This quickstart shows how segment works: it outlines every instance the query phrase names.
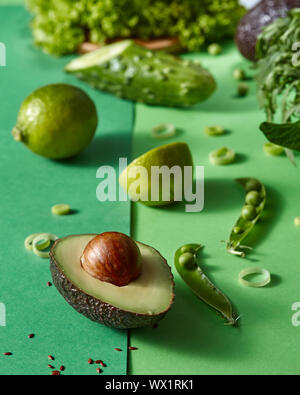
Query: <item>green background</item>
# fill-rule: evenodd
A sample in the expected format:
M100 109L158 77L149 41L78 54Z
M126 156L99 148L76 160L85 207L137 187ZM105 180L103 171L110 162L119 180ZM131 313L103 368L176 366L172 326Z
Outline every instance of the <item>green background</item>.
M130 233L130 203L99 203L96 198L96 189L99 182L96 178L96 171L99 166L105 165L118 166L119 157L130 157L133 116L133 105L89 88L63 72L63 68L69 59L59 59L48 56L33 47L31 34L28 28L29 16L22 7L4 7L0 9L1 42L5 43L7 50L7 67L0 67L0 79L1 83L0 98L1 108L0 112L1 160L0 231L1 237L0 260L0 302L5 303L7 311L7 327L0 327L0 374L49 374L47 355L55 355L56 361L50 363L57 368L66 365L66 374L96 374L96 367L87 364L89 358L104 360L109 366L103 370L107 374L126 374L127 356L127 331L113 330L92 322L79 315L63 300L54 287L48 288L46 283L51 280L48 262L37 257L25 250L23 242L28 235L37 232L51 232L61 237L72 234L89 233L100 233L113 230ZM48 161L33 154L22 145L15 142L10 133L16 121L18 110L25 97L33 90L48 83L56 82L72 83L85 89L97 105L100 121L96 137L87 150L76 159L62 162ZM55 203L69 203L76 212L72 216L56 217L51 214L51 208ZM3 357L4 352L13 352L13 357ZM26 337L32 332L37 336L30 340ZM121 348L124 352L115 352L115 347Z
M231 299L242 316L240 328L225 327L220 319L194 296L176 275L176 299L174 307L158 328L131 331L131 344L140 348L131 354L129 369L130 374L299 374L299 329L292 326L292 304L299 301L299 230L293 226L293 218L299 215L299 169L294 168L286 158L270 158L265 156L262 150L264 139L257 126L265 117L259 109L255 95L255 83L249 82L251 93L246 99L235 99L236 85L232 78L232 72L236 66L248 66L230 45L220 57L212 58L203 54L194 56L213 72L218 81L218 90L212 98L190 110L174 110L137 105L133 147L134 157L162 143L150 138L151 127L161 122L172 122L181 130L176 140L189 142L196 165L205 165L205 210L199 214L186 214L182 205L161 209L152 209L134 203L132 217L132 233L135 238L156 248L173 264L173 256L177 248L186 243L195 242L203 243L205 247L202 263L204 270ZM6 92L2 90L0 131L5 145L4 158L5 169L1 168L2 193L1 200L1 241L4 236L8 244L0 249L1 268L5 268L5 278L0 277L0 302L5 294L11 300L9 308L13 324L0 329L1 343L7 352L12 345L17 352L14 359L4 361L0 355L0 373L46 373L47 355L52 352L72 365L70 373L90 374L94 369L81 363L97 348L113 363L108 373L126 372L126 354L115 354L110 347L119 347L126 342L125 334L99 327L74 313L62 300L53 288L47 290L48 270L39 260L24 252L22 245L24 236L40 227L62 234L98 231L98 222L102 227L104 215L107 223L116 217L108 210L122 210L124 220L129 216L128 206L117 209L115 205L103 212L94 197L96 162L83 168L81 160L67 168L39 159L14 143L7 132L12 126L22 99L33 88L51 79L75 82L57 71L65 61L47 57L31 47L26 20L10 26L1 9L2 25L10 31L8 38L14 45L13 53L25 57L24 41L36 68L30 71L26 59L16 65L13 84L8 78L2 78ZM243 190L234 181L234 177L257 177L267 185L268 203L264 217L247 243L255 249L245 261L228 255L222 241L227 239L244 202ZM110 153L101 151L101 139L90 149L95 153L100 150L104 164L109 164L113 152L115 160L120 156L120 128L124 125L123 143L129 144L130 139L125 129L129 131L132 120L132 106L128 104L93 91L93 96L105 115L102 125L102 133L109 135L104 141L111 149ZM264 289L247 289L238 284L238 272L247 266L258 266L270 270L273 276L272 284ZM210 151L224 145L234 148L239 154L237 163L227 167L213 167L207 158ZM80 211L77 216L55 220L48 212L49 206L63 199ZM203 135L203 127L219 123L230 130L225 137L210 138ZM30 344L24 335L34 331L43 333ZM73 183L80 183L80 196L75 195ZM55 196L48 193L49 183L55 186ZM123 220L112 224L126 231ZM62 317L73 328L61 328ZM72 177L72 183L66 182L65 172ZM122 113L122 118L113 116L116 110ZM59 169L58 179L53 179L53 173ZM17 29L19 42L12 35ZM38 71L41 66L45 69L41 76ZM112 134L119 136L114 141ZM39 298L39 303L30 302ZM4 73L10 73L8 66ZM39 193L39 198L31 199ZM94 215L99 209L99 217Z

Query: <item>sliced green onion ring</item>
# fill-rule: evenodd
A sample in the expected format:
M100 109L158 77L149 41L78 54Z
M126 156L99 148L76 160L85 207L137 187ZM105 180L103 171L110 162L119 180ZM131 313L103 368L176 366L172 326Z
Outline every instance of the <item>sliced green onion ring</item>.
M275 144L267 142L267 143L264 144L263 148L266 155L273 156L281 156L284 152L284 148Z
M210 162L214 165L225 165L233 163L236 157L236 155L235 151L226 147L224 147L210 153L209 158L210 156Z
M35 233L30 235L25 239L24 243L25 247L28 251L32 251L32 243L35 237L36 238L39 234L40 233Z
M152 130L152 134L154 138L159 139L166 139L174 137L176 134L176 127L172 124L160 124L162 125L155 126Z
M69 215L68 214L70 213L71 209L69 205L67 204L58 204L56 205L55 205L51 208L52 214L59 216Z
M239 273L239 282L243 285L247 287L257 288L264 287L270 283L271 281L271 276L270 272L265 269L257 268L258 267L254 267L250 268L247 268L243 270ZM245 280L245 276L246 277L254 274L259 275L263 275L264 279L260 281L254 282Z
M300 217L296 217L294 220L294 224L298 227L300 227Z
M56 235L48 233L44 233L40 234L33 239L32 245L32 249L35 254L39 257L45 259L49 258L49 251L41 251L41 246L40 242L42 241L46 243L47 242L49 242L48 246L45 248L48 248L51 242L51 241L55 242L58 238Z
M207 126L206 128L205 126L204 133L208 136L210 136L215 137L220 136L225 134L225 128L222 126Z
M34 233L26 238L24 242L25 247L28 251L32 251L33 249L33 245L32 245L35 238L41 234L42 233ZM44 240L44 242L36 245L36 248L42 251L43 250L47 249L50 245L51 244L50 240Z

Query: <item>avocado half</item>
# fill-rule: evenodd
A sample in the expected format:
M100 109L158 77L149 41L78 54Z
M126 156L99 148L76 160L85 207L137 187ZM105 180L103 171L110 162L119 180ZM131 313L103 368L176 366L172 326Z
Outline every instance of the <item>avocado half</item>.
M82 268L80 259L87 244L98 235L92 234L71 236L57 240L50 251L50 267L54 285L67 302L78 312L91 320L110 327L121 329L126 329L150 326L155 324L165 316L172 306L174 299L174 279L170 268L165 259L152 247L137 242L142 256L142 273L137 280L123 287L119 287L92 277Z

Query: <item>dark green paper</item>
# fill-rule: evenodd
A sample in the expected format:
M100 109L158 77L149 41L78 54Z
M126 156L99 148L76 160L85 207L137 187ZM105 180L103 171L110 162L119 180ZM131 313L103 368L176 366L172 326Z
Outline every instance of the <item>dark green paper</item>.
M63 68L69 59L51 57L34 48L28 25L30 17L22 7L0 7L1 42L5 43L7 51L7 67L0 67L0 139L1 143L0 176L1 183L0 206L0 302L6 305L7 327L0 327L0 374L51 374L48 363L58 368L62 365L66 366L65 374L96 374L96 366L87 364L88 358L101 359L108 365L103 374L126 374L127 362L127 332L114 330L96 324L79 315L65 302L54 287L47 287L47 282L51 280L48 261L39 259L25 249L23 244L25 237L34 232L52 232L61 237L71 234L88 233L99 233L112 230L130 233L130 203L99 203L96 198L96 188L99 182L96 178L96 169L102 165L118 166L119 157L130 157L131 134L133 119L133 106L129 103L91 89L63 72ZM88 149L76 159L63 162L50 161L35 155L22 145L15 142L11 134L21 103L31 91L43 85L57 82L71 83L83 88L95 101L99 113L100 123L95 139ZM57 203L69 203L76 213L66 217L56 217L51 214L51 206ZM48 361L48 354L55 356L55 361ZM12 352L13 356L3 356L4 352ZM123 352L115 352L114 347L122 348ZM36 335L32 340L26 337L32 333Z

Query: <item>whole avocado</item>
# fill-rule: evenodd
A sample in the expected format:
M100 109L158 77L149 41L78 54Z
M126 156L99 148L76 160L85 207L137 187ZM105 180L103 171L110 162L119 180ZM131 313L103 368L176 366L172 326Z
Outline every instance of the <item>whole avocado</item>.
M256 44L258 35L260 34L263 28L271 23L278 18L287 16L288 11L299 6L299 0L264 0L260 2L245 15L241 20L238 26L235 39L237 45L242 55L251 61L255 61L256 55Z

